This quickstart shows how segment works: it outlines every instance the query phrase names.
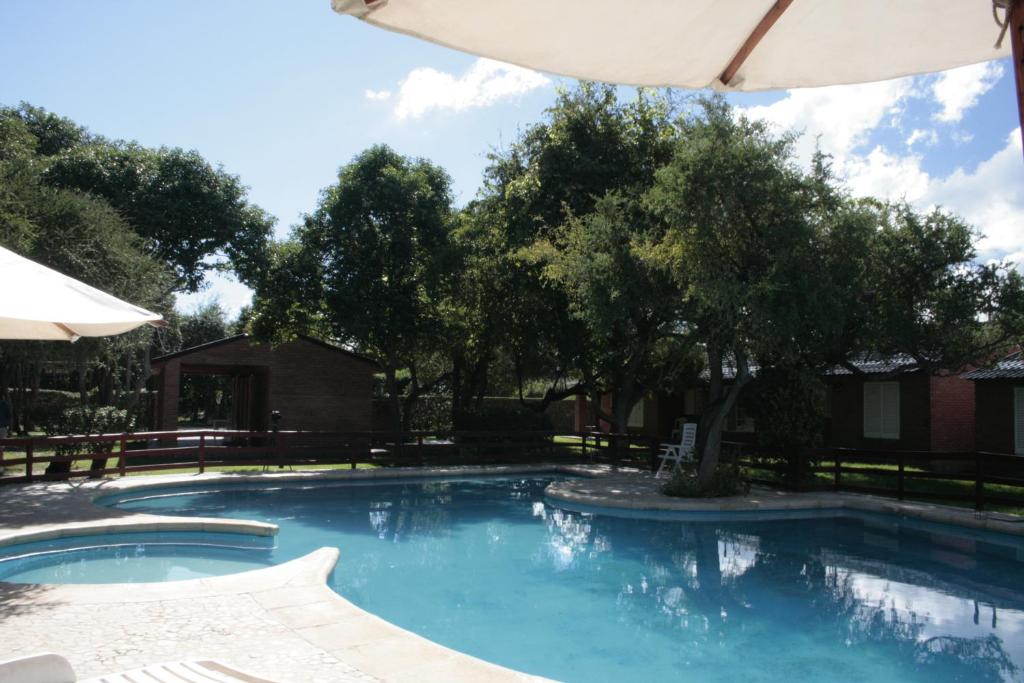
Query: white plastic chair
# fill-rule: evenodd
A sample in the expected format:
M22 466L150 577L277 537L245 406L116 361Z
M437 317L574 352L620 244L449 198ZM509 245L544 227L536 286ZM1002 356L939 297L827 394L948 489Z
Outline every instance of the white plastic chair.
M665 470L667 464L671 463L670 474L680 468L683 462L692 462L694 458L694 451L696 443L697 423L686 423L682 425L680 441L678 444L662 444L663 451L659 455L661 462L654 477L659 478Z

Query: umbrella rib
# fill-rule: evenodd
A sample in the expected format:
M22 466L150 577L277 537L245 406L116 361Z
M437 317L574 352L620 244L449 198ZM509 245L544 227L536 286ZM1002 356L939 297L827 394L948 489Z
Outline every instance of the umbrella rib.
M759 43L786 10L792 4L793 0L777 0L746 39L722 73L719 79L727 87L735 77L741 67Z
M67 334L72 341L80 337L78 333L63 323L55 322L54 325L61 330Z

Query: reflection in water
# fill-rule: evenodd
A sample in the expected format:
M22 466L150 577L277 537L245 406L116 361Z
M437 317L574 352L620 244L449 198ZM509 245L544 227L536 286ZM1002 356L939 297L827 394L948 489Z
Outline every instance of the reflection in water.
M370 485L243 490L139 500L122 506L132 510L265 519L282 525L272 557L278 563L327 544L341 548L341 560L331 580L334 589L367 610L447 646L511 667L566 681L681 680L705 683L839 681L938 683L942 681L1024 682L1024 539L1003 539L881 517L682 522L627 519L567 511L545 504L542 491L550 479L482 479L421 482L403 480Z
M940 533L915 533L893 524L887 537L880 537L877 530L858 531L859 522L850 519L803 523L813 531L800 539L777 531L784 522L753 523L762 533L736 533L727 523L649 524L673 527L678 534L673 540L662 533L643 555L642 571L622 584L615 599L623 616L670 625L691 646L708 647L741 637L751 626L764 630L764 620L788 631L795 625L783 623L779 617L801 613L805 627L845 648L880 647L902 667L940 671L940 680L1021 681L1024 658L1024 567L1016 561L1017 580L1008 585L987 585L959 574L965 566L981 573L977 542ZM616 529L631 522L547 508L535 502L532 513L546 521L548 557L553 569L561 572L583 559L597 562L614 550L608 537L627 538ZM1000 627L998 603L1011 607L1007 621ZM850 552L854 535L863 541L857 553ZM1003 555L1019 551L1019 543L1003 547ZM785 609L777 609L779 600L787 602Z

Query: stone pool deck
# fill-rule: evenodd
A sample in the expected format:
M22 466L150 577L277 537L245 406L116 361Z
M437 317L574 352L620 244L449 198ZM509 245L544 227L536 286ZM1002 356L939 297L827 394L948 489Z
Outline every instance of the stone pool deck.
M149 584L64 585L0 584L0 660L51 650L67 657L82 678L166 661L213 658L265 678L297 683L344 681L511 681L542 680L459 653L410 633L356 607L327 587L326 579L337 563L344 572L344 549L322 548L299 559L273 567L221 577ZM442 477L563 472L587 476L550 485L546 495L558 505L578 509L601 507L610 514L662 514L667 511L725 515L738 510L767 512L801 510L846 509L895 514L978 529L1024 534L1024 518L852 494L812 493L796 494L757 489L747 496L726 499L688 500L667 498L658 491L661 482L644 472L611 472L602 467L537 466L469 467L272 473L259 475L210 474L153 476L66 483L41 483L0 489L0 546L29 541L107 532L191 530L274 535L276 526L253 521L162 516L133 513L93 505L96 497L145 488L184 487L222 483L329 481L428 476Z
M546 497L557 504L572 509L601 508L603 514L614 514L616 509L629 516L644 516L644 512L661 513L693 513L701 518L717 517L724 518L735 512L786 512L825 510L845 510L896 515L938 523L1009 534L1024 535L1024 516L995 512L978 512L971 509L854 493L814 492L797 493L754 487L748 495L725 498L695 499L670 498L659 491L664 479L658 480L648 473L608 474L603 476L552 483L546 491Z

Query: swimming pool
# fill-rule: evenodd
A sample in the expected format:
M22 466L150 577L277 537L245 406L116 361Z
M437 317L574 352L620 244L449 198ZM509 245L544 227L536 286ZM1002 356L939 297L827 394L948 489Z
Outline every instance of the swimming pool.
M739 681L1024 681L1024 541L879 516L840 516L827 518L647 520L573 512L546 503L542 491L551 477L456 480L390 480L360 484L144 491L107 501L122 509L159 513L257 519L281 525L266 559L277 564L325 545L341 548L341 557L330 581L332 588L356 604L400 626L455 649L519 670L568 681L645 680Z
M0 548L0 581L23 583L120 583L182 580L234 573L273 565L273 538L221 533L165 532L149 532L82 536L35 542Z

